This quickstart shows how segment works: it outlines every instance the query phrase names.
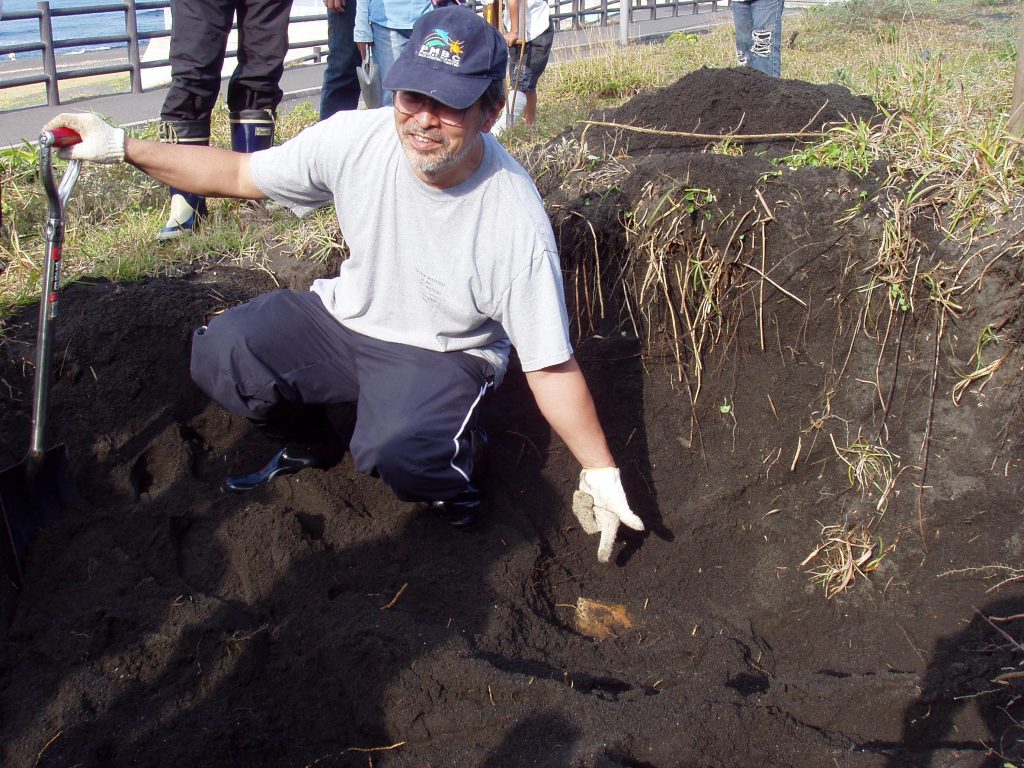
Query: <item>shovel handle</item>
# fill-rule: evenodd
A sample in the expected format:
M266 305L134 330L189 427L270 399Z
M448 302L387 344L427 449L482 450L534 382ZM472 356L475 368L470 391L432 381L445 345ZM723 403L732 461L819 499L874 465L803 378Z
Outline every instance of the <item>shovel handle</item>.
M82 140L80 135L72 129L64 127L56 127L56 128L44 130L41 135L40 140L45 145L59 148L69 146L80 143Z
M53 174L52 163L53 149L74 145L82 142L80 134L71 128L63 127L44 129L39 135L40 154L40 172L49 203L49 217L51 221L63 220L63 209L79 174L81 161L71 160L64 175L58 183Z

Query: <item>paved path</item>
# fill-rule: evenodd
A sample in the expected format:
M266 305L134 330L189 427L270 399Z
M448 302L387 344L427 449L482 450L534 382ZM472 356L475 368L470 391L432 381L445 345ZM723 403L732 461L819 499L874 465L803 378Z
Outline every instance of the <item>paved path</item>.
M0 112L0 148L19 145L25 140L35 141L42 126L52 117L61 112L80 110L95 111L122 125L137 125L157 120L167 89L163 87L137 94L127 93L95 97L66 103L58 107L43 106ZM731 22L731 10L723 3L717 11L703 11L697 14L683 11L677 16L671 16L668 10L660 10L661 18L637 18L630 26L630 39L648 41L663 38L677 30L705 31L713 25ZM287 67L281 83L286 95L280 109L287 110L302 100L317 104L325 65L321 63ZM618 26L556 32L552 58L553 63L579 55L581 50L599 45L617 43L620 31Z

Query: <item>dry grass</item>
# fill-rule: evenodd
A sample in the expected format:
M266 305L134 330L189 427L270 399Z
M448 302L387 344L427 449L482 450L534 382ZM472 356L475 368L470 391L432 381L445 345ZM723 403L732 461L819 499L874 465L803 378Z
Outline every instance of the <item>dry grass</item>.
M959 405L966 392L974 385L978 385L976 390L980 393L991 378L1001 367L1008 357L1010 352L1005 353L1001 356L988 362L984 362L985 352L990 346L1006 343L995 326L990 325L985 327L980 335L969 363L974 363L973 369L967 372L958 371L959 379L952 389L952 397L955 404Z
M837 446L834 436L830 432L829 436L835 453L847 468L847 476L851 487L859 490L862 498L875 500L874 507L879 514L884 513L896 490L896 483L901 473L899 457L880 445L876 445L859 435L846 447Z
M675 360L678 381L689 381L690 401L696 402L700 394L705 353L718 341L722 330L721 309L724 297L730 286L727 256L731 248L720 249L714 246L705 228L719 216L713 191L672 184L666 190L664 180L655 180L647 184L633 213L627 232L628 249L625 274L629 310L635 326L643 329L647 347L654 350L666 341Z
M887 549L881 539L873 535L869 525L858 524L853 526L839 525L822 525L821 542L801 563L801 567L813 566L807 571L812 582L822 586L828 600L851 588L858 578L865 578L876 569L891 548Z

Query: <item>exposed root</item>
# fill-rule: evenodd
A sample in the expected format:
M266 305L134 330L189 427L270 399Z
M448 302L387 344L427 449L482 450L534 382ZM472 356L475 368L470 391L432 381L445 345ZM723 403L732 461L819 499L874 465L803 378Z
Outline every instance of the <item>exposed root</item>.
M580 121L582 125L604 127L647 134L674 137L716 141L727 139L731 141L746 142L811 138L821 138L825 133L821 131L813 132L770 133L758 134L740 134L736 133L716 134L711 134L671 131L661 130L611 122L586 120L588 121ZM587 129L584 129L583 136L585 136Z

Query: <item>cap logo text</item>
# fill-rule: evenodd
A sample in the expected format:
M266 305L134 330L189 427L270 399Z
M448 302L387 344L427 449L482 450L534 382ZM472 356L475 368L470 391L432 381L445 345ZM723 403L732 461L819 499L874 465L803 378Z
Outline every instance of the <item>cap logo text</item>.
M452 38L446 30L436 29L423 42L417 56L440 62L456 68L460 67L463 53L463 42Z

